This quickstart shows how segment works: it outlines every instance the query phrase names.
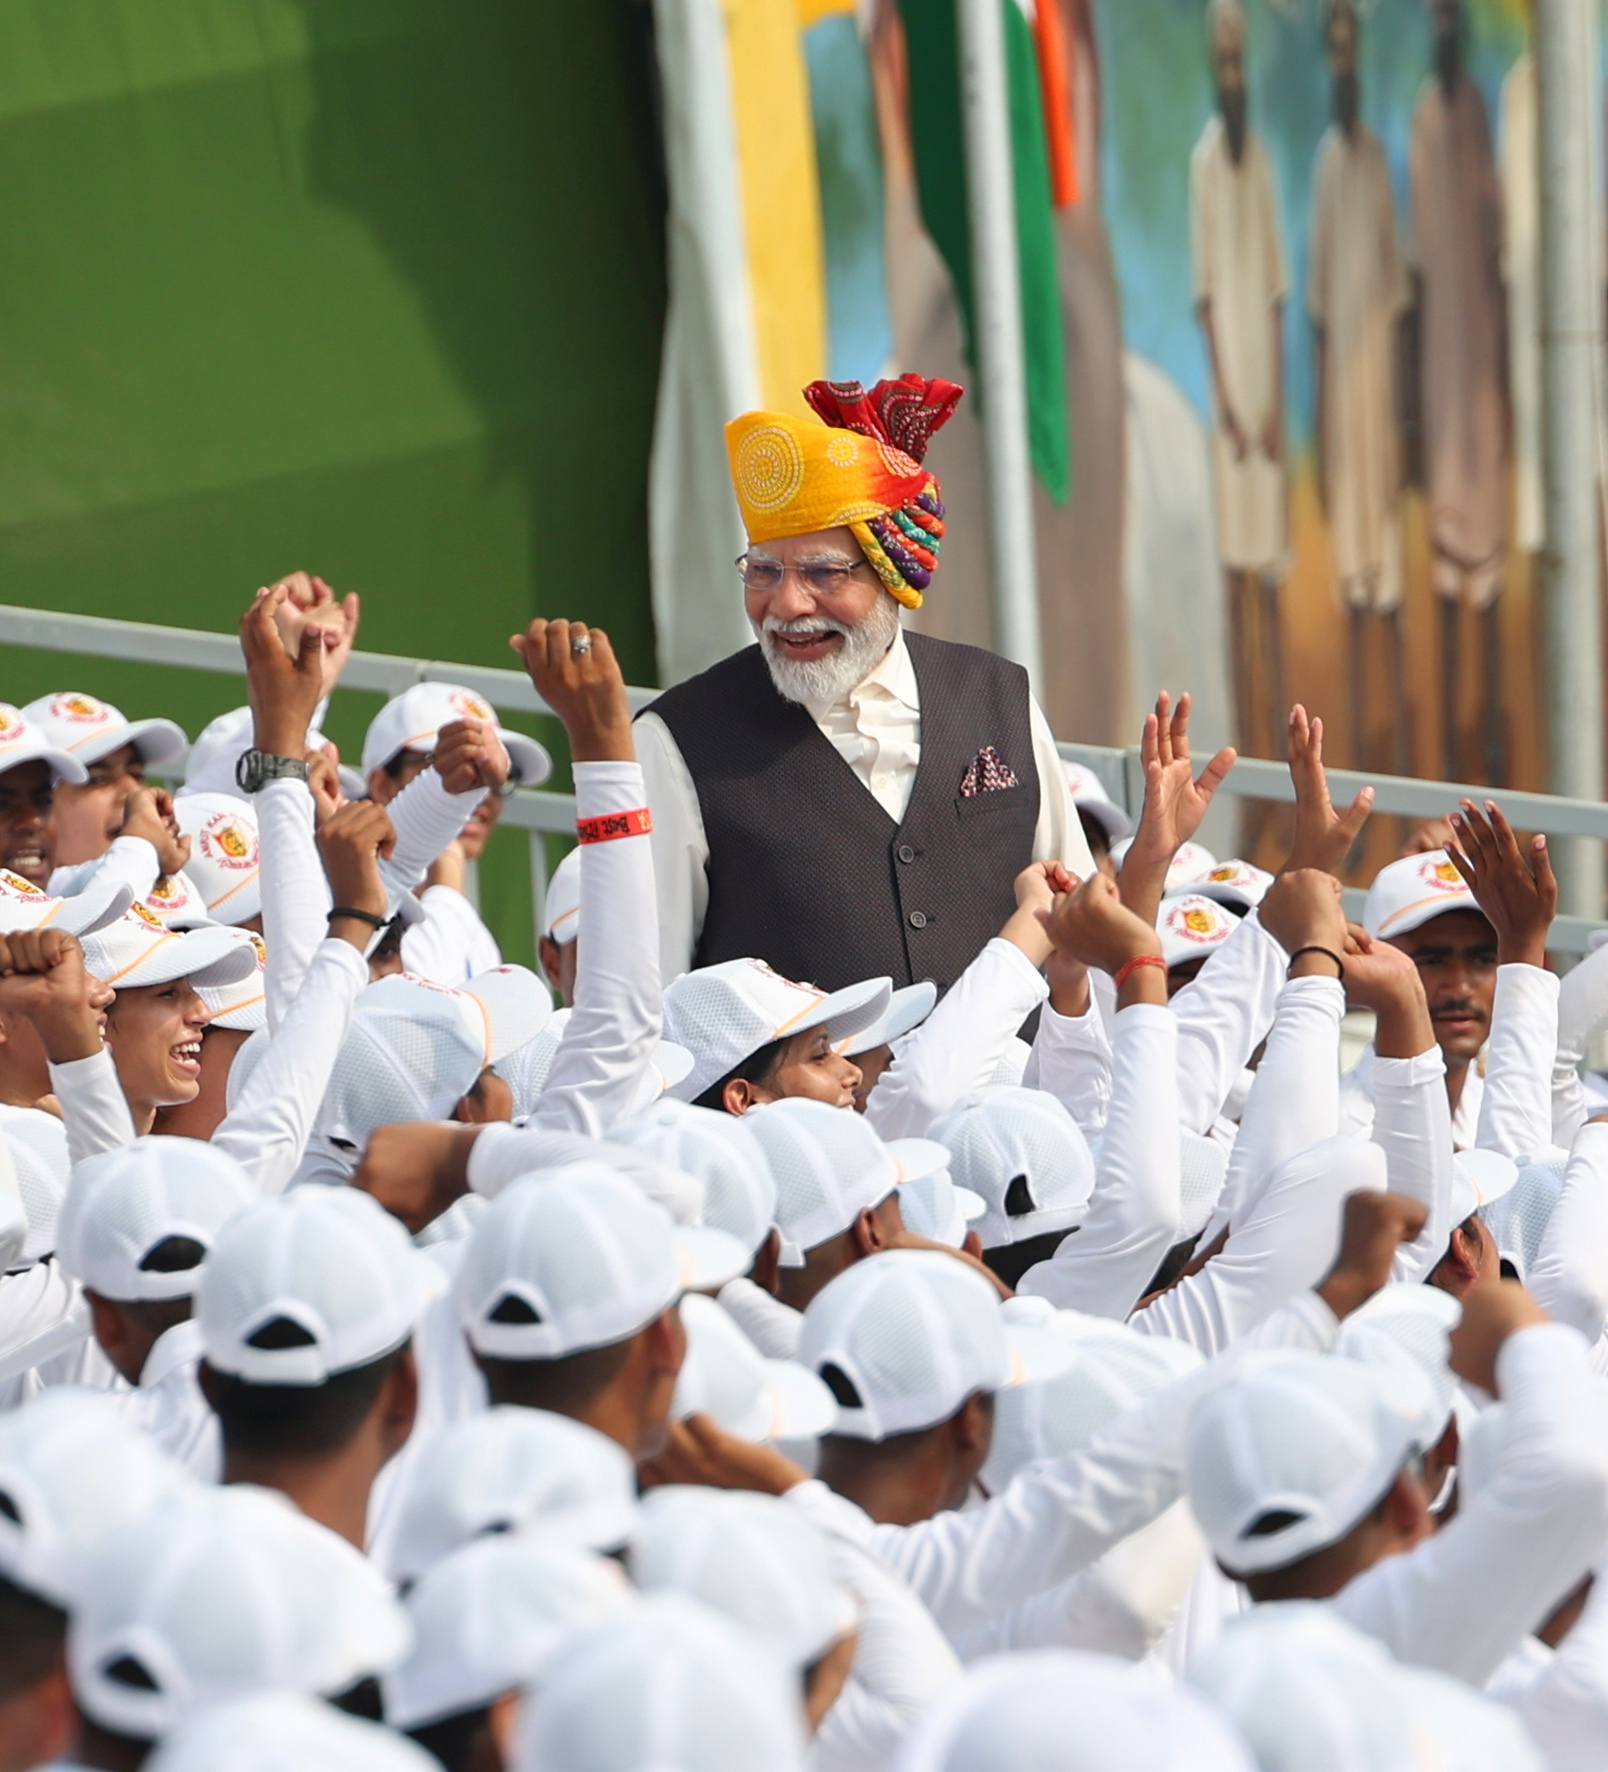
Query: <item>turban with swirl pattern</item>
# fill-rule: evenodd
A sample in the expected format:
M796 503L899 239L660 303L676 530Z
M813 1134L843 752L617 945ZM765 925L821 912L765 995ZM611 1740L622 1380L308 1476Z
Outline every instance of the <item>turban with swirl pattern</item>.
M918 609L936 568L944 529L944 510L937 481L921 465L931 434L950 418L964 391L955 384L908 374L866 390L858 383L815 381L803 391L816 419L762 411L745 414L726 425L726 440L735 490L751 543L842 527L849 526L888 591L904 606Z

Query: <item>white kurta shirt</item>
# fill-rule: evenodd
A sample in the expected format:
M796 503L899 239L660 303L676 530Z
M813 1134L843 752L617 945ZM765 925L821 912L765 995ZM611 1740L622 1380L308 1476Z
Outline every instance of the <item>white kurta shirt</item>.
M695 785L676 742L664 722L650 711L636 720L637 749L653 817L653 861L659 902L661 975L667 983L690 968L707 911L709 850ZM920 698L916 674L901 630L877 667L845 696L832 703L804 703L813 720L890 817L902 820L910 799L921 754ZM1030 698L1029 715L1034 764L1040 781L1040 804L1033 848L1034 860L1060 860L1073 874L1086 878L1094 865L1074 807L1050 727L1036 701Z

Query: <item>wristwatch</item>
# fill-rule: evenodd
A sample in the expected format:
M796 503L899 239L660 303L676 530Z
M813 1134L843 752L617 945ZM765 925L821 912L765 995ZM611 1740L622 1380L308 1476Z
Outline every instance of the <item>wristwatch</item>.
M267 782L280 779L308 780L308 767L305 759L282 756L255 749L247 749L238 760L235 773L237 784L246 794L254 794Z

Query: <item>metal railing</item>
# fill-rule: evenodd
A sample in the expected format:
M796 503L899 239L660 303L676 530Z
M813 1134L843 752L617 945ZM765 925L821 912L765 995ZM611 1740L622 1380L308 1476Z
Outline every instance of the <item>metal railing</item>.
M0 605L0 643L244 677L244 661L235 635ZM1375 787L1375 812L1421 818L1444 815L1463 798L1496 798L1515 827L1556 837L1584 837L1608 843L1608 804L1483 786L1329 769L1328 778L1336 804L1349 801L1364 784ZM422 681L450 681L471 688L497 707L529 713L552 715L523 671L354 651L343 672L340 687L394 696ZM541 935L547 874L545 836L573 832L575 796L546 790L518 788L505 799L501 822L528 833L535 931ZM1060 755L1094 770L1116 802L1136 817L1144 794L1139 749L1058 743ZM1294 787L1284 763L1241 757L1221 791L1234 797L1293 803ZM1555 952L1574 956L1586 951L1591 934L1608 927L1605 920L1560 915L1553 924L1548 943ZM632 687L627 692L633 712L653 701L657 690ZM1351 887L1346 894L1348 914L1360 918L1364 893Z

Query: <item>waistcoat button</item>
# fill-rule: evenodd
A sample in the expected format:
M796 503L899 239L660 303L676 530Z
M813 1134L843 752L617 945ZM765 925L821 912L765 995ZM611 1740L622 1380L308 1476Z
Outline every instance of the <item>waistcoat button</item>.
M918 910L910 912L908 920L912 928L921 929L926 926L928 919L925 913Z
M908 864L915 860L915 851L913 847L907 844L901 844L896 851L899 862Z

